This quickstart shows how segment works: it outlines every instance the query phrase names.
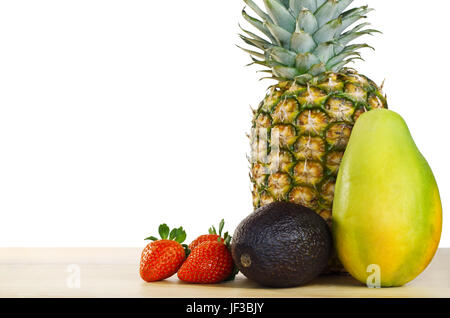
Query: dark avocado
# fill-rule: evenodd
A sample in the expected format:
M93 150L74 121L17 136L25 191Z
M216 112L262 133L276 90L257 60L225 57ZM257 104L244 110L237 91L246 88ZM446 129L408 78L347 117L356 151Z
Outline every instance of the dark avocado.
M291 287L298 286L308 283L324 270L329 260L332 249L332 237L328 226L324 220L313 211L300 205L284 202L276 202L258 209L241 222L234 233L231 245L231 250L235 264L246 277L262 285L270 287Z

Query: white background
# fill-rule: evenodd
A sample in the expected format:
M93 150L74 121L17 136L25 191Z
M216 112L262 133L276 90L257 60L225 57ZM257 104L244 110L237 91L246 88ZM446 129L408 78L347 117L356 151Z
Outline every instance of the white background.
M259 82L255 68L244 68L250 59L236 47L242 1L113 1L87 0L24 1L0 1L0 246L145 246L144 237L156 234L159 223L166 222L172 226L184 225L191 240L224 217L231 231L252 210L246 153L249 149L245 133L249 130L251 117L249 105L257 106L271 81ZM370 21L385 34L366 39L378 50L363 52L366 62L355 65L359 70L379 83L386 79L385 88L391 108L401 114L409 125L416 142L433 169L440 187L444 210L449 206L450 184L448 161L450 70L448 44L450 1L433 0L433 10L425 9L421 0L369 1L377 10L370 14ZM450 223L445 217L441 247L450 247ZM359 5L368 1L355 1Z

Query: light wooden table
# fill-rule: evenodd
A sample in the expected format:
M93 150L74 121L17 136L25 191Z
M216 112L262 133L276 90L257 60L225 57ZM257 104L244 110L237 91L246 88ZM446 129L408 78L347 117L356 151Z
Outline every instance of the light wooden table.
M216 285L191 285L180 282L175 276L165 281L153 283L146 283L139 278L138 267L141 249L137 248L0 248L0 297L207 297L241 298L268 297L388 297L450 297L450 249L439 250L432 263L417 279L401 288L370 289L360 284L350 277L334 276L325 276L315 279L311 284L302 287L285 289L271 289L263 288L239 275L235 281Z

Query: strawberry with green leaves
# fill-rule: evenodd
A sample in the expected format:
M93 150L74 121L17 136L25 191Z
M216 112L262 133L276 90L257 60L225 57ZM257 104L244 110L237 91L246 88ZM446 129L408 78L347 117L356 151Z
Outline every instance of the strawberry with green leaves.
M142 279L148 282L163 280L175 274L186 259L187 250L187 246L182 244L186 238L186 234L182 227L177 228L170 231L169 227L165 224L159 225L159 232L161 239L151 236L145 239L153 241L144 248L144 249L141 255L140 270L140 275Z
M190 254L177 273L179 279L186 282L191 283L212 284L234 279L236 272L229 246L232 237L225 233L223 238L221 235L225 221L222 220L219 226L219 235L213 226L210 230L210 234L201 236L192 242L189 246L191 250Z
M221 242L224 242L224 238L222 238L222 233L224 226L224 220L223 218L219 224L219 234L217 234L216 227L212 226L208 229L209 234L202 235L190 243L189 248L191 251L200 244L206 241L218 241L219 237ZM228 237L228 232L224 233L224 237Z

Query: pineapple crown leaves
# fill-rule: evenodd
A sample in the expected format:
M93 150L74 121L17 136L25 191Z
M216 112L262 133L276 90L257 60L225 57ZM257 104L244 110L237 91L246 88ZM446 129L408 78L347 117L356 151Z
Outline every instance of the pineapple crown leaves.
M243 42L252 48L239 47L251 56L252 62L248 65L259 65L265 67L264 72L273 74L269 78L281 81L294 80L302 84L326 72L338 72L353 60L362 59L358 50L365 48L373 48L366 44L348 44L352 41L364 35L370 35L379 31L367 27L369 23L363 22L350 29L352 25L365 18L367 14L373 10L367 6L347 9L354 0L263 0L265 11L258 6L253 0L243 0L248 7L259 17L257 18L248 15L245 7L242 11L242 16L247 22L260 32L261 36L239 26L242 32L239 36Z
M168 224L161 224L158 229L159 234L162 240L172 240L177 242L181 244L185 241L186 237L186 233L183 227L175 228L171 230L170 229L167 225ZM153 236L148 237L144 239L146 240L156 241L160 239Z
M224 219L222 219L219 224L219 229L218 234L216 228L213 226L210 227L208 231L209 234L218 235L219 235L218 240L220 243L221 241L221 240L223 237L224 243L228 247L231 241L231 237L228 232L225 232L223 236L222 238L222 232L224 227Z

